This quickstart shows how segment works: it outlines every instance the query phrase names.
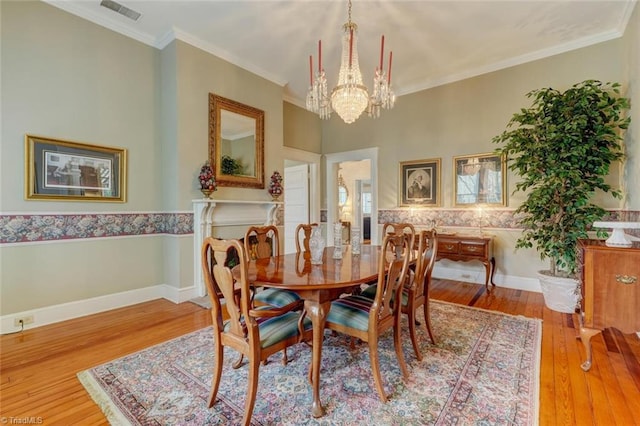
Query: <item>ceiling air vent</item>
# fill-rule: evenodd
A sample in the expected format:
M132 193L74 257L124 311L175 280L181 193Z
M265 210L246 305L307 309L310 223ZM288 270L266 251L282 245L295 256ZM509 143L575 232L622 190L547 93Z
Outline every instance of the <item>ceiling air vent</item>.
M141 14L112 0L102 0L100 4L102 6L112 10L135 21L136 21L140 18Z

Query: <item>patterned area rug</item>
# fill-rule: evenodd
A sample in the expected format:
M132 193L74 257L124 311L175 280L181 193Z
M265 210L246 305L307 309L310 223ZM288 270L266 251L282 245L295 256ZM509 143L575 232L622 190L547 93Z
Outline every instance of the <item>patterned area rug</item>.
M440 302L432 301L432 325L438 341L436 345L430 344L423 324L419 329L423 361L416 361L409 339L403 335L405 358L408 364L410 379L404 382L394 353L391 330L380 341L380 363L385 389L392 397L386 405L381 402L374 387L367 344L359 343L352 350L346 337L325 332L321 378L321 399L328 414L316 420L310 414L312 397L307 375L311 354L310 348L301 343L289 349L289 365L283 366L280 361L281 354L274 354L266 365L260 367L258 392L252 421L253 425L329 425L426 425L534 425L538 423L539 377L541 337L541 321ZM206 407L212 376L212 328L206 328L79 373L79 379L113 425L192 425L237 424L241 421L247 385L247 365L236 370L230 366L238 358L235 352L226 349L220 390L213 408Z

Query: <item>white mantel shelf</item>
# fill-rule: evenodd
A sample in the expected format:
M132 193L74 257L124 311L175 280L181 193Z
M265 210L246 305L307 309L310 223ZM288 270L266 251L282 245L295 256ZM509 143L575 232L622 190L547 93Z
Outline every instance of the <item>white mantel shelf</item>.
M201 248L205 238L214 235L216 228L223 227L263 225L276 225L276 210L284 202L272 201L224 200L204 198L192 200L194 217L194 269L195 287L197 296L204 296L206 292L201 263ZM244 232L236 237L238 238L244 237Z

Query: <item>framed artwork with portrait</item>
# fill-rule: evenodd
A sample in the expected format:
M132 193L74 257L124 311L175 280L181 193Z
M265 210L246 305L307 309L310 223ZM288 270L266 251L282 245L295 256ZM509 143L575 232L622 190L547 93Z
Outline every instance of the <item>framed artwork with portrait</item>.
M441 161L438 157L437 159L428 159L400 162L399 173L399 206L440 207L440 181Z
M506 180L506 162L503 157L488 153L453 157L454 179L454 206L463 207L480 205L495 206L506 206L505 184Z

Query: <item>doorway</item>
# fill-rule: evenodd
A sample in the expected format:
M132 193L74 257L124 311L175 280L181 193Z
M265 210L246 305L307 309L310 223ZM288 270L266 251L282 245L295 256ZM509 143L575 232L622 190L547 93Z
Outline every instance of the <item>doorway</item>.
M370 236L371 244L375 245L379 244L377 196L377 184L378 147L331 154L326 154L326 171L327 217L327 224L332 224L341 219L340 214L338 195L338 181L339 171L341 167L346 167L341 163L350 162L358 162L364 160L369 160L369 165L370 175L368 179L361 177L354 180L368 181L369 185L368 192L370 195L368 200L370 209ZM357 192L362 193L363 184L361 184L356 187L354 182L354 194L359 187L361 189ZM328 244L333 246L333 239L328 238ZM360 208L358 208L357 216L363 216ZM358 205L361 205L362 199L358 194ZM357 219L361 227L362 223Z

